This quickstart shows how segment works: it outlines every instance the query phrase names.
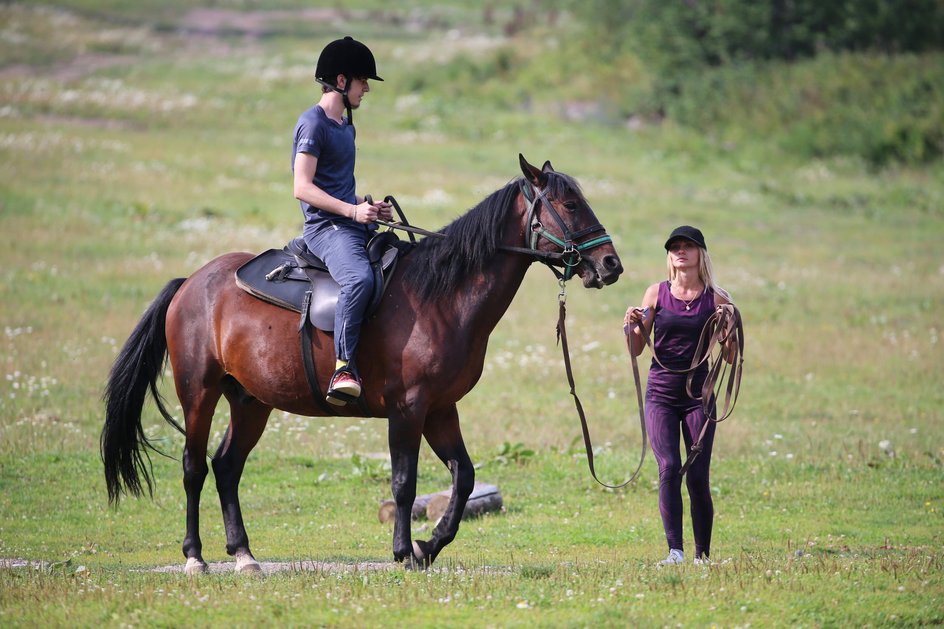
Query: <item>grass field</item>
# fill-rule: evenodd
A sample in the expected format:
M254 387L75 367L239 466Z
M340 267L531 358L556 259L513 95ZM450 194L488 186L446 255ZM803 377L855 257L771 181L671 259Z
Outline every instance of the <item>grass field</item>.
M874 167L854 157L808 159L753 130L732 142L673 123L630 125L598 112L584 90L550 90L537 79L546 38L503 34L511 9L497 9L491 19L461 3L407 3L395 12L382 3L356 2L351 10L302 10L292 3L225 3L200 13L181 3L71 2L63 9L40 3L0 5L0 480L0 585L0 626L166 626L201 625L371 626L394 621L420 626L908 626L944 624L944 443L941 330L944 301L944 165ZM507 510L464 523L456 540L428 573L357 568L361 562L389 562L391 528L376 521L377 504L390 493L385 466L386 432L382 420L304 418L276 412L244 475L240 495L254 551L260 560L328 563L335 568L287 571L257 579L214 574L195 580L151 568L180 564L184 519L179 461L156 457L156 500L124 501L118 511L108 508L98 451L103 383L115 355L144 309L168 279L188 275L218 254L279 247L299 232L301 219L289 185L290 134L297 115L318 96L309 75L322 44L348 31L372 44L382 77L357 113L359 191L395 195L414 224L439 228L517 175L517 152L575 176L615 242L626 270L619 283L599 292L568 286L568 328L581 397L589 414L603 480L620 481L638 455L640 437L621 329L622 312L665 274L661 243L678 223L698 224L706 234L720 284L731 291L745 318L747 343L743 394L732 419L719 427L711 475L716 514L711 567L655 568L665 549L656 496L657 469L650 455L640 481L621 491L604 491L590 479L554 333L558 286L549 272L536 264L492 337L483 380L459 405L466 440L481 480L501 486ZM225 562L224 535L212 481L206 483L202 523L207 560ZM420 463L420 492L443 489L449 475L425 448ZM175 457L182 439L147 406L147 431ZM492 76L509 58L529 63L503 93ZM213 424L217 439L227 424L223 406Z

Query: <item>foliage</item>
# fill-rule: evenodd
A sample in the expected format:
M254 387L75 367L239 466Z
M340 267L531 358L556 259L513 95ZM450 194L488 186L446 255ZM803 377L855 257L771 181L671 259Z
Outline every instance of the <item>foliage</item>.
M594 0L573 6L588 24L585 36L597 43L593 53L611 62L632 54L642 59L652 77L648 91L622 92L622 108L640 115L665 117L714 135L744 137L773 132L786 147L807 156L856 155L876 165L929 162L944 155L944 115L941 110L942 61L939 52L944 48L944 5L933 0L912 1L848 0L827 3L811 0L760 2L737 0L679 2ZM867 54L849 55L849 50ZM814 62L796 62L815 57Z
M389 482L391 478L391 465L389 459L385 457L379 458L369 458L356 453L351 456L352 474L355 477L362 477L372 481L385 482Z
M770 138L779 140L786 149L811 157L838 155L858 156L875 165L898 163L927 163L941 158L944 153L944 66L939 55L889 57L887 56L847 55L823 55L803 64L766 63L727 66L689 79L683 89L667 104L667 115L683 124L716 133L722 141L740 141L766 133Z
M655 0L634 0L630 2L611 0L591 0L574 4L574 10L593 25L593 33L601 43L603 53L628 46L655 64L659 72L669 75L688 74L704 68L746 61L777 60L790 61L813 56L823 51L866 51L892 54L907 52L916 53L944 49L944 6L935 0L842 0L831 2L804 0L758 2L750 0L729 0L670 2Z
M524 443L520 442L513 444L505 440L497 450L497 454L490 461L504 466L510 463L518 465L525 465L536 454L533 449L526 447Z

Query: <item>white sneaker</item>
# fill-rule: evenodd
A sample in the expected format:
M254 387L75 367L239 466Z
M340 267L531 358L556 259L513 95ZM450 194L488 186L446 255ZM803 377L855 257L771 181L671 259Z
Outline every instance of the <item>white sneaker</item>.
M707 566L711 564L710 559L706 556L701 557L696 557L693 561L693 565L700 565Z
M668 557L664 560L660 561L657 565L662 566L682 564L684 561L684 552L679 549L670 549Z

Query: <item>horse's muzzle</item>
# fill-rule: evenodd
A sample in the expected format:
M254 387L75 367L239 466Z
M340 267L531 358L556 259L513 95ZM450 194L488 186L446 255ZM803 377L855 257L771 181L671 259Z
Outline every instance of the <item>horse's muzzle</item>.
M585 258L582 265L587 272L579 273L583 281L586 288L602 288L616 282L623 271L623 267L620 258L615 253L603 256L600 260Z

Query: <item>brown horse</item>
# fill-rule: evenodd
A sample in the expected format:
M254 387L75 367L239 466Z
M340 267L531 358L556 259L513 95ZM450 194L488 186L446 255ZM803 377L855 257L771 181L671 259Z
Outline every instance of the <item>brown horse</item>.
M540 171L519 155L523 177L514 180L441 231L445 238L424 238L400 260L377 313L364 324L357 358L369 416L387 417L396 517L393 535L393 559L427 567L454 538L474 482L474 469L462 438L456 404L476 384L482 372L488 338L510 304L531 262L540 259L564 279L576 272L586 287L601 288L616 281L622 270L621 260L573 178L555 171L547 161ZM227 552L236 557L236 571L260 569L250 550L238 499L238 485L247 457L260 438L273 408L308 416L324 416L323 405L316 402L306 381L299 347L298 314L260 301L237 287L233 272L253 256L231 252L212 261L188 278L172 280L149 307L115 361L105 390L106 417L100 443L110 501L116 504L124 491L134 495L152 491L147 440L140 421L143 404L149 388L163 416L186 435L183 456L184 485L187 497L186 534L183 544L187 573L206 571L199 530L199 497L208 472L207 445L214 409L222 396L230 403L231 421L212 462L227 538ZM450 505L427 541L411 540L411 510L415 497L419 447L423 436L452 474L453 490ZM182 429L165 410L157 391L157 381L169 356L185 423ZM323 391L335 367L332 337L318 330L312 339L318 378ZM360 406L350 403L339 412L362 416Z

